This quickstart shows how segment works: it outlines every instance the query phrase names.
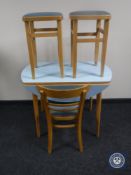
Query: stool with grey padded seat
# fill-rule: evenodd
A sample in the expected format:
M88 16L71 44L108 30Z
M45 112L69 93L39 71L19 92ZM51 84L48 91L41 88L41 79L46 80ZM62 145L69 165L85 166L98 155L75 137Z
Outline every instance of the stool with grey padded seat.
M100 73L102 77L104 74L104 67L106 59L107 41L108 38L109 22L111 18L111 17L110 13L103 11L74 11L76 12L72 12L69 14L71 22L71 62L73 70L73 75L74 79L76 77L77 61L77 43L84 43L91 42L95 42L95 64L97 64L98 60L99 47L99 43L102 42L102 46L101 65L101 71ZM81 20L96 20L96 32L80 33L78 31L78 21L80 21ZM101 22L104 21L104 25L103 29L101 26ZM91 38L87 38L89 35ZM93 36L95 38L92 38ZM103 35L102 37L100 36ZM86 38L84 38L85 36Z
M26 32L28 47L30 62L31 68L32 78L35 79L35 69L37 66L37 57L36 42L36 38L39 37L57 37L58 41L58 53L60 68L61 77L65 76L64 75L64 69L63 58L62 41L62 26L61 22L63 18L63 16L61 13L57 12L39 12L37 13L30 13L23 16L23 20L25 23ZM46 21L44 22L51 21L56 21L57 23L57 27L53 28L45 28L35 27L35 23L39 22L40 21Z

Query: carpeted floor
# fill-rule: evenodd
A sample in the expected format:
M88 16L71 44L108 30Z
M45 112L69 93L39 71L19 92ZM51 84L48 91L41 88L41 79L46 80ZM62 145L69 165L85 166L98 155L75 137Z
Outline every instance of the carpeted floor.
M131 103L103 103L102 116L101 136L99 140L95 136L95 105L93 106L93 110L90 114L85 107L84 111L83 130L84 152L80 153L78 150L77 143L76 134L74 129L54 130L53 151L52 155L48 155L47 150L47 132L45 116L41 112L41 123L42 135L40 139L35 138L35 132L33 113L33 108L31 103L21 103L23 102L14 103L8 102L10 103L0 103L0 175L101 175L105 174L110 175L110 174L125 175L131 175ZM120 152L125 156L126 162L124 168L118 169L114 169L110 167L109 163L109 159L110 155L115 152Z

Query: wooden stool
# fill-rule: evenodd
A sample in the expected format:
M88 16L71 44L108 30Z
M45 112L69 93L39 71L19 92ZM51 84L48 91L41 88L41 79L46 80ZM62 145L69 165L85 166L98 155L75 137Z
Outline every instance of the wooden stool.
M111 18L111 17L110 13L103 11L76 11L70 13L71 25L71 62L73 69L73 78L77 77L76 76L77 62L77 43L84 43L91 42L95 42L95 64L97 64L98 60L99 47L99 43L102 42L102 47L101 66L101 76L105 75L104 74L104 67L106 59L107 41L108 38L109 22ZM84 33L79 33L78 30L78 21L81 20L96 20L96 32ZM92 36L90 37L94 36L96 38L78 38L82 36L83 37ZM104 22L104 26L102 29L101 25L102 19ZM103 37L99 36L103 33Z
M60 68L61 77L65 76L64 75L63 55L62 44L62 26L61 22L63 18L62 14L57 12L41 12L39 13L33 13L27 14L23 16L23 21L25 22L25 26L27 39L29 55L31 68L32 76L33 79L35 79L35 69L37 66L37 58L36 45L36 41L35 41L37 37L56 37L57 35L58 43L58 53ZM34 22L38 22L39 21L57 21L57 27L55 28L35 28L34 26Z

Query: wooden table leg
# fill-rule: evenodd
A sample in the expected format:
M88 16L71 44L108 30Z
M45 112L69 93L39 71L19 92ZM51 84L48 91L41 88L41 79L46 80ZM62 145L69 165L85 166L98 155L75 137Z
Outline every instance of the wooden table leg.
M100 94L97 94L97 98L96 107L96 134L98 138L100 135L100 128L101 114L101 105L102 93L98 93Z
M93 107L93 97L90 97L89 102L89 112L91 112Z
M34 112L35 122L36 130L36 134L39 139L40 136L40 127L39 114L38 100L38 97L36 95L32 94L33 98L33 102Z
M44 99L42 93L41 96L40 102L41 106L41 112L44 112Z

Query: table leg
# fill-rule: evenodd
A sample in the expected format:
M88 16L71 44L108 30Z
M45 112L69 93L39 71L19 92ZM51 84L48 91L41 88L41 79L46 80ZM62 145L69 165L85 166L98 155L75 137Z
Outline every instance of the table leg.
M42 93L41 95L41 100L40 98L41 108L41 112L44 112L44 99Z
M93 97L90 97L89 102L89 112L91 112L93 107Z
M40 127L39 114L38 100L38 97L36 95L32 94L33 100L34 113L35 121L36 130L36 134L39 139L40 136Z
M96 106L96 134L98 138L100 135L100 129L101 115L101 105L102 93L101 93L97 94L97 95L96 99L97 97L96 101L97 99Z

